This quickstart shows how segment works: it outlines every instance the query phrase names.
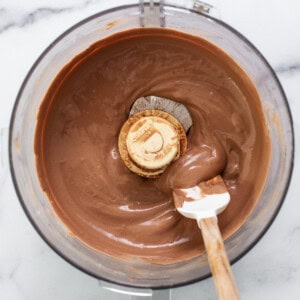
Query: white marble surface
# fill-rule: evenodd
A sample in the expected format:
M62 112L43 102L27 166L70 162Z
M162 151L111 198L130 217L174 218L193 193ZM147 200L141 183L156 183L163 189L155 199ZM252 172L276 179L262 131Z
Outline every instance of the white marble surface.
M300 137L300 2L295 0L282 1L237 1L229 0L210 1L220 9L222 19L230 24L251 40L265 56L277 72L289 100L294 120L296 144L296 157L293 177L286 200L277 218L267 233L253 249L232 267L243 299L300 299L300 184L300 165L299 160L300 150L298 146ZM38 235L27 219L18 201L8 172L1 169L0 185L0 300L69 299L124 299L119 296L102 290L96 280L74 268L53 252ZM93 0L0 0L0 128L8 127L11 110L21 83L30 67L38 56L51 41L73 24L90 15L118 3L126 3L130 1L106 0L97 1ZM216 299L212 280L208 279L199 283L181 288L172 291L172 299ZM7 160L5 155L4 165L7 169Z

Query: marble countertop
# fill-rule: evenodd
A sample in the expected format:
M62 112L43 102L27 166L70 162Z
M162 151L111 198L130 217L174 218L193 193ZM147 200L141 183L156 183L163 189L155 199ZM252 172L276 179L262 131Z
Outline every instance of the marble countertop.
M206 1L219 8L221 18L246 36L263 54L274 68L282 84L288 98L294 120L296 147L294 171L290 187L284 204L274 223L256 246L233 266L233 271L236 277L242 299L300 299L300 203L299 199L300 189L300 165L299 160L300 150L298 145L300 137L300 2L291 0L283 1L228 1ZM7 154L4 148L1 161L0 186L0 299L6 300L65 299L129 299L129 296L122 296L102 289L97 280L74 268L53 252L39 236L26 217L16 196L8 170ZM0 128L8 128L11 111L19 88L28 70L46 46L65 30L77 22L101 10L117 5L136 1L108 0L22 0L0 0ZM172 290L172 299L216 299L212 278L210 278L199 283ZM3 134L2 144L5 144L5 130Z

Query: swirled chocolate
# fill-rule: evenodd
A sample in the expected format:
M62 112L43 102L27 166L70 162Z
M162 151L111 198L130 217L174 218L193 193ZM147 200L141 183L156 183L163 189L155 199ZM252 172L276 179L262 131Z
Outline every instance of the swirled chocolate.
M230 236L245 222L255 205L264 185L270 157L270 144L259 97L255 87L245 72L227 55L220 49L203 39L168 29L148 29L144 28L121 32L98 42L76 57L62 69L52 83L44 99L39 113L35 141L36 164L41 184L58 216L72 234L91 247L109 255L125 259L137 257L161 264L167 264L190 259L201 254L204 249L200 232L195 221L183 217L177 213L172 197L172 188L187 187L221 174L229 190L231 197L230 205L219 217L219 222L224 238ZM158 179L146 179L130 172L120 157L118 150L118 135L129 114L130 108L135 99L149 95L157 95L183 103L191 113L193 125L188 134L188 150L180 159L170 165Z

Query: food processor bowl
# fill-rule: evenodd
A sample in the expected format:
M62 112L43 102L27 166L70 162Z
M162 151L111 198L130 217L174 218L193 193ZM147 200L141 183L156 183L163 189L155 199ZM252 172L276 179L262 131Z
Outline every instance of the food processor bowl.
M225 241L225 244L230 261L234 263L255 245L273 221L281 206L289 185L293 163L294 144L292 120L288 104L281 86L274 72L268 63L255 47L242 35L226 24L208 15L181 7L169 5L146 5L142 3L114 8L94 15L74 26L60 36L42 53L29 72L22 85L16 100L11 119L9 142L9 152L11 172L16 191L26 214L43 239L63 258L81 270L99 279L125 286L149 288L154 289L181 286L209 277L210 271L205 254L191 260L168 265L159 265L136 259L121 260L93 250L71 234L55 213L40 184L35 164L34 142L39 108L51 83L61 69L77 55L94 43L114 33L143 26L155 27L163 26L193 35L200 36L222 49L240 65L253 81L261 99L265 119L270 135L272 152L270 165L264 189L253 211L241 228Z

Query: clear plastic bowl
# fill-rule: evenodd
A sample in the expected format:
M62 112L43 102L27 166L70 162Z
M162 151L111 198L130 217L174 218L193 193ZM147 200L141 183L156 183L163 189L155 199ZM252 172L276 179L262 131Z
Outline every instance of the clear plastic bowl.
M40 185L35 166L34 139L38 110L50 84L57 74L72 58L95 42L117 32L141 26L141 21L146 21L144 25L153 27L161 25L155 17L141 20L138 4L116 8L99 13L79 23L64 33L50 45L38 59L29 72L18 94L11 119L9 147L10 163L13 180L20 201L30 221L46 242L62 257L81 270L97 278L127 286L150 288L162 288L180 286L201 280L211 275L205 254L192 260L165 266L152 264L145 261L122 261L91 249L69 234L63 223L58 219ZM255 245L271 224L282 205L290 180L293 163L294 145L292 119L287 101L281 86L273 70L256 48L245 38L231 27L216 19L187 9L165 5L164 25L169 28L200 36L215 44L229 54L248 74L256 86L261 99L265 118L270 132L272 148L271 162L265 187L253 212L241 228L224 242L231 262L235 262Z

